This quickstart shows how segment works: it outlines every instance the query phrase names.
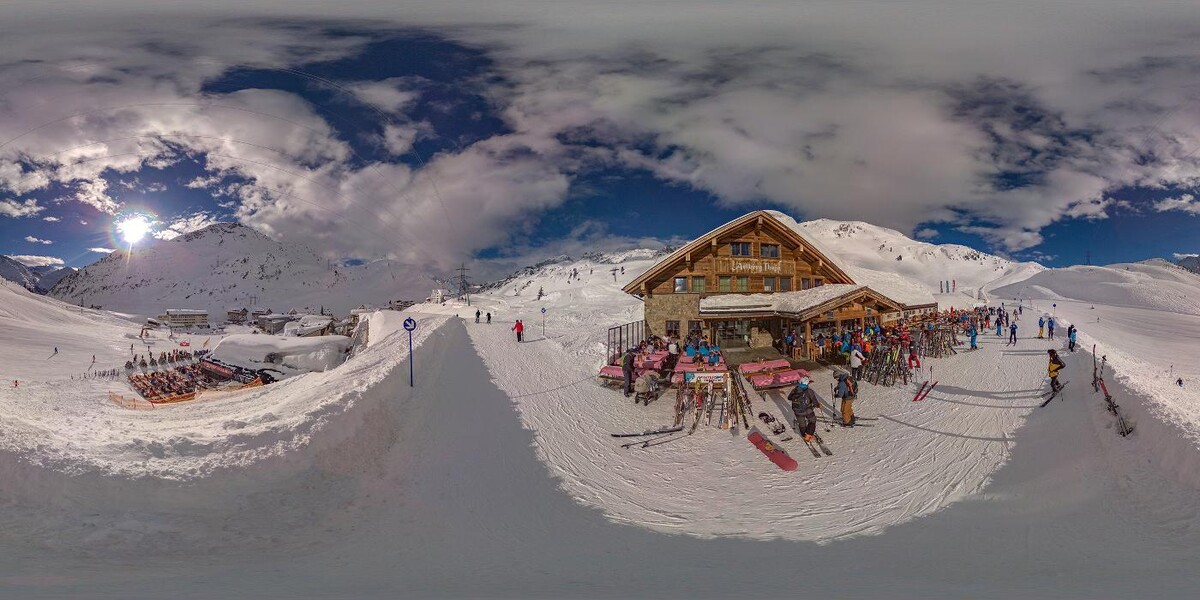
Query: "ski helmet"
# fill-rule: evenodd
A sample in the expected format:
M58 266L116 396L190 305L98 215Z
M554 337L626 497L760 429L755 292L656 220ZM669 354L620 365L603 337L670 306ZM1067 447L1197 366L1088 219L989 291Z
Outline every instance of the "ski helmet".
M799 380L798 385L799 389L807 389L810 383L810 379L808 377L804 377Z

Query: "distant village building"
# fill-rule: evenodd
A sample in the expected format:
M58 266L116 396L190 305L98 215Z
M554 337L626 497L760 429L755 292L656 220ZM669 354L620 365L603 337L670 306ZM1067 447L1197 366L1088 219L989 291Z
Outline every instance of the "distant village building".
M394 300L389 302L388 308L392 310L400 311L415 305L415 302L410 300Z
M261 316L257 320L257 325L264 333L271 334L281 334L286 324L299 319L295 315L285 314L266 314Z
M209 327L208 314L206 310L186 309L167 309L163 315L158 316L157 320L163 324L173 328L191 328L195 327L200 328L205 328Z
M226 319L228 323L239 324L245 323L248 317L249 313L248 309L244 308L238 309L228 310Z
M880 272L863 273L864 281L858 281L836 262L836 257L822 251L817 243L765 211L756 211L734 220L675 250L625 287L624 292L643 298L646 328L654 334L680 336L696 331L724 347L765 347L794 329L799 336L801 353L810 358L815 350L811 343L821 331L827 336L848 326L862 327L874 323L887 323L909 315L938 310L932 296L898 276Z

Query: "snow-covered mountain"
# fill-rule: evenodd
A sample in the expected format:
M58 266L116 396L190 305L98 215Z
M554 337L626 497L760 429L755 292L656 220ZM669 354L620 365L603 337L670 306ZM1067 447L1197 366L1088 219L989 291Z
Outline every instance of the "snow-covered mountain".
M329 262L308 247L296 243L276 241L251 228L233 223L221 223L166 241L152 241L128 251L117 251L75 273L67 275L49 291L51 296L73 304L93 305L116 311L145 315L158 315L165 308L191 308L208 310L213 321L223 320L225 310L235 307L264 307L279 312L295 309L314 313L322 307L342 315L361 304L381 305L398 298L405 274L398 266L386 260L346 268Z
M36 287L38 292L46 293L65 277L74 273L79 269L72 267L61 267L59 268L53 268L42 272L36 283Z
M568 273L575 269L582 276L589 275L598 268L606 275L614 268L626 267L637 274L645 271L659 259L669 253L669 249L636 249L616 252L586 252L578 259L565 255L556 256L525 267L501 279L483 284L475 288L481 292L502 289L516 281L520 289L525 289L532 281L543 278L552 278L558 274L565 280ZM521 290L511 290L517 293ZM519 284L525 282L524 287Z
M782 214L777 214L785 223L792 224L836 254L843 263L853 267L893 273L923 284L933 292L939 292L939 282L952 281L958 292L973 296L981 289L985 294L996 287L1023 280L1046 269L1036 262L1015 262L962 245L952 244L935 244L914 240L897 231L863 222L820 219L798 223Z
M1189 256L1181 259L1176 263L1176 265L1194 273L1200 274L1200 256Z
M0 255L0 277L18 284L27 289L34 289L38 278L30 269L21 263L7 256Z
M1165 260L1156 259L1137 263L1121 263L1105 266L1076 266L1045 270L1025 280L995 289L995 294L1002 298L1029 298L1051 300L1074 300L1087 303L1142 308L1185 314L1200 315L1200 277Z

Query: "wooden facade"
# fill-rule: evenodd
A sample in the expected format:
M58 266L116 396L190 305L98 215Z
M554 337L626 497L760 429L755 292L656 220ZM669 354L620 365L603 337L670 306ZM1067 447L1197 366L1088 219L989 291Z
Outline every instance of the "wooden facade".
M899 314L903 306L868 288L859 286L833 302L822 303L819 310L793 315L765 312L748 307L744 310L700 313L700 298L726 294L756 294L798 291L830 284L854 284L853 279L832 260L799 234L764 211L756 211L733 221L678 249L625 287L623 291L643 298L645 305L645 320L650 332L657 334L684 335L699 328L710 339L725 345L740 342L753 346L765 346L794 328L802 338L814 336L813 330L827 326L837 328L850 321L860 325L881 319L886 314Z

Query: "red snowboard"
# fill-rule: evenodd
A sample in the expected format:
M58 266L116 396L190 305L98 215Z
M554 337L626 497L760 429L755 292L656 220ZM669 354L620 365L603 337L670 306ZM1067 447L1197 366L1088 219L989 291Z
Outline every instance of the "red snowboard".
M797 462L792 458L781 448L768 439L756 428L751 428L750 432L747 439L769 458L769 459L782 469L786 471L793 471L798 467Z

